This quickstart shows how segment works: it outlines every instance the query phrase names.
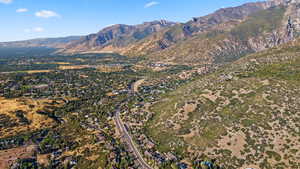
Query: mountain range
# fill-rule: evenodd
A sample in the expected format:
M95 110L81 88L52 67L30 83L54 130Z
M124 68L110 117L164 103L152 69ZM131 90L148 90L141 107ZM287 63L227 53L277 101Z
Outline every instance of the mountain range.
M270 48L289 41L295 38L300 30L299 26L300 20L298 15L299 9L298 0L269 0L269 1L249 3L237 7L223 8L211 14L201 17L195 17L191 20L185 23L177 23L163 20L159 21L146 22L138 25L129 25L119 24L107 27L96 33L85 36L78 36L62 38L38 39L16 42L0 43L0 46L12 47L34 47L38 46L58 48L57 52L65 54L84 53L116 53L132 57L145 57L151 60L165 62L188 64L206 64L221 63L233 61L247 54L256 52Z
M2 42L0 43L0 47L41 47L58 48L63 48L64 45L73 41L79 40L82 37L80 36L68 36L70 37L54 38L41 38L29 40L20 41L6 42Z

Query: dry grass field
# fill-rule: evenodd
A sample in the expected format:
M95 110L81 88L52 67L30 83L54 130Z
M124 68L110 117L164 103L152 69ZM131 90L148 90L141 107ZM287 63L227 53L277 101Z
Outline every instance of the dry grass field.
M69 65L67 66L59 66L59 69L62 70L72 70L79 69L90 68L90 66L88 65Z
M16 135L23 132L28 132L37 130L43 128L49 127L54 124L54 121L50 118L44 115L38 114L37 111L43 110L48 103L50 103L50 100L44 99L35 100L26 98L10 99L0 98L0 121L3 125L0 126L0 138L3 138Z
M48 73L54 70L31 70L29 71L25 71L25 72L30 74L39 73Z
M99 66L97 66L97 70L101 72L107 73L114 72L119 72L123 70L124 69L123 66L115 65L116 66L101 65Z

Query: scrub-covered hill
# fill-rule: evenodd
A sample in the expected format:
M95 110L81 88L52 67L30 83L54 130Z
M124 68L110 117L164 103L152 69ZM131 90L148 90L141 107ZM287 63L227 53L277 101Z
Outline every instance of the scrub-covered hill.
M174 151L185 156L186 160L191 162L196 159L204 159L202 158L214 159L225 168L294 168L299 168L300 164L299 158L300 158L299 146L300 136L300 127L299 123L300 117L300 91L299 87L300 81L300 40L275 48L248 56L237 61L216 72L198 79L183 86L174 91L167 94L157 103L153 105L150 109L155 114L153 119L149 121L146 127L149 136L157 143L159 150L163 152Z

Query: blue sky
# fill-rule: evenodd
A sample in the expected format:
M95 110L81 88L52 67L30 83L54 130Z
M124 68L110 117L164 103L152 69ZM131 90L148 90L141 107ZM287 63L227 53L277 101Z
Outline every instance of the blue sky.
M202 16L210 13L222 7L237 6L247 2L253 2L258 0L153 0L68 0L0 0L0 42L45 37L57 37L73 35L83 35L96 32L107 26L120 23L125 24L137 24L148 21L163 19L179 22L185 22L196 16Z

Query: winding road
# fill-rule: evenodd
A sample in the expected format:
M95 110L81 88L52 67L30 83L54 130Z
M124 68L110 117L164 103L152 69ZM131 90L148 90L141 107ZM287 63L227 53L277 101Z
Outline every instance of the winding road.
M143 158L137 147L135 145L133 140L123 122L120 116L121 106L124 106L122 105L126 104L127 100L126 100L118 106L115 113L114 120L116 124L117 128L119 132L122 136L122 140L128 144L130 151L132 151L137 161L142 169L152 169L152 167L148 165L146 161ZM144 81L144 79L141 79L132 84L131 87L128 97L129 98L139 91L137 90L140 84L141 85Z

